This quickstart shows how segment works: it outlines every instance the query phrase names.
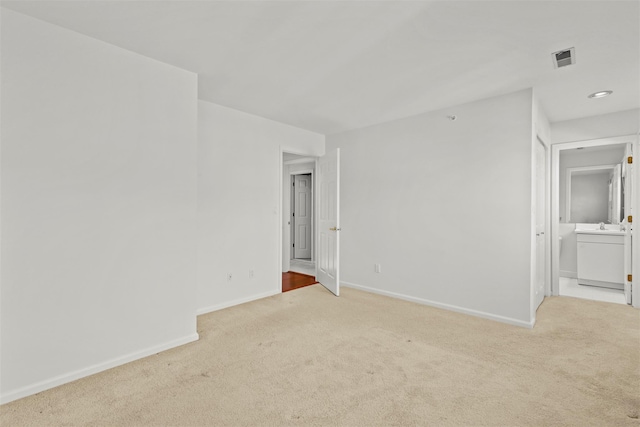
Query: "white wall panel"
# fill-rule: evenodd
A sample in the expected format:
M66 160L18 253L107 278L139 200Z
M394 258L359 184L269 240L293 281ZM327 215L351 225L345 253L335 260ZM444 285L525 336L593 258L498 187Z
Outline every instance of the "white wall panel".
M342 275L344 282L374 291L521 325L530 325L530 301L532 90L518 92L326 137L328 151L338 147L341 151ZM374 264L381 264L382 273L375 273ZM456 115L457 121L449 120L449 115Z
M1 392L3 401L15 399L197 338L195 260L197 75L5 9L2 13L2 155L1 232L2 239L1 302Z
M312 156L324 154L324 136L204 101L199 101L198 168L198 312L203 313L280 292L281 288L281 271L279 267L280 235L278 228L286 226L286 220L281 219L280 192L282 187L281 146Z

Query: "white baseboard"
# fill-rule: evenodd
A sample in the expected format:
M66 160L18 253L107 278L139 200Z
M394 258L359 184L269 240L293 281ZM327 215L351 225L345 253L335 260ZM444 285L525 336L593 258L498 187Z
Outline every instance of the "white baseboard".
M577 278L577 272L573 271L570 271L560 270L559 275L561 277L563 277L575 279Z
M492 320L516 326L532 329L535 323L535 319L529 322L493 314L470 309L448 304L428 300L388 291L368 287L347 282L341 282L341 286L348 287L364 291L386 296L417 303L443 309L473 316Z
M281 290L274 291L270 291L258 294L251 295L251 296L230 301L198 309L196 313L197 315L201 315L227 308L237 305L268 297L276 295L281 293Z
M94 365L65 374L57 376L53 378L6 393L0 396L0 404L4 404L28 396L83 378L148 356L198 340L200 336L196 333L165 343L119 357Z

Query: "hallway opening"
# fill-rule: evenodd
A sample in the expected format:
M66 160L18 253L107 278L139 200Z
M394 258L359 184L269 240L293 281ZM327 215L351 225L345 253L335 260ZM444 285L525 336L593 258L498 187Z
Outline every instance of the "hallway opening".
M317 283L316 278L315 247L315 180L316 158L283 152L283 186L282 190L283 200L282 219L283 223L282 270L282 292L284 292Z

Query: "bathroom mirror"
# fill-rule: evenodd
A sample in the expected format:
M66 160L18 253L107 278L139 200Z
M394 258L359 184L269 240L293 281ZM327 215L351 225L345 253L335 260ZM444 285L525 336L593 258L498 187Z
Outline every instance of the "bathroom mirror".
M623 203L624 197L622 179L622 163L617 164L583 167L567 168L566 183L566 222L575 223L603 223L619 224L624 214Z

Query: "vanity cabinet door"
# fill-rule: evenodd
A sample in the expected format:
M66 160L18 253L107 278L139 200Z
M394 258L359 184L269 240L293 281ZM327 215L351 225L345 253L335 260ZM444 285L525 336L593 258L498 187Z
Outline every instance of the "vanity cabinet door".
M578 273L578 282L582 279L624 284L624 244L606 243L584 242L578 241L578 263L577 267Z

